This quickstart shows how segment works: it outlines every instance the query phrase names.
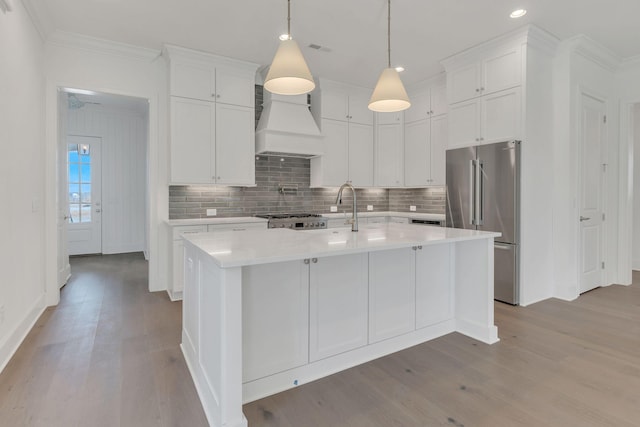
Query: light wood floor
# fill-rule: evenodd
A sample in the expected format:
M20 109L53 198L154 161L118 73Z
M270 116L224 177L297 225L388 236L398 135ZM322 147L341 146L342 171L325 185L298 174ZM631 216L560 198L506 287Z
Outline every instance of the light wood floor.
M587 293L574 302L548 300L525 308L496 304L496 320L501 341L491 347L455 333L244 406L250 427L267 426L299 427L332 426L374 427L407 426L497 427L502 426L640 426L640 273L635 272L632 287L612 286ZM169 301L165 293L146 292L147 266L140 255L73 258L74 279L63 289L60 306L48 309L0 377L0 426L206 426L206 421L179 348L181 305Z

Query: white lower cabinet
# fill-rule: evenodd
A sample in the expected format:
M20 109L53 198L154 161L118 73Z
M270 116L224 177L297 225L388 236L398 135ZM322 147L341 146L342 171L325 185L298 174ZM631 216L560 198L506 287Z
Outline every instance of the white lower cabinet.
M311 362L367 345L367 296L368 262L367 253L359 254L321 258L311 263L310 270L309 341L309 360Z
M415 327L415 255L412 248L402 248L400 249L371 252L369 258L369 344L413 331Z
M368 258L366 253L360 254L312 259L243 267L243 382L251 381L363 346L367 345L367 294Z
M182 237L183 234L193 234L207 231L206 226L203 225L199 226L179 226L170 228L172 239L172 248L171 253L172 257L171 268L171 273L169 276L172 280L168 289L171 300L176 300L181 299L184 286L184 247Z
M242 296L243 316L243 382L247 382L308 363L309 293L309 267L301 260L293 261L244 267Z
M445 248L441 245L434 245L375 252L369 253L369 342L373 343L445 321L453 317L453 290L451 286L451 265L452 260L451 247Z
M451 245L447 248L439 245L419 246L415 252L415 293L416 315L416 330L425 327L453 318L453 290L450 284L452 264Z

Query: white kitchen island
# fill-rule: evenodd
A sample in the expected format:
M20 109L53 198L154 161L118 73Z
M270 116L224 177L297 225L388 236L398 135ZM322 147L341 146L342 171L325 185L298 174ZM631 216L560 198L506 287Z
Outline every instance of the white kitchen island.
M246 426L247 422L242 412L243 404L435 338L456 331L489 344L499 341L493 315L493 239L500 234L438 227L393 224L364 226L356 233L348 229L298 231L282 229L214 232L185 236L185 284L183 304L182 349L210 424L214 426Z

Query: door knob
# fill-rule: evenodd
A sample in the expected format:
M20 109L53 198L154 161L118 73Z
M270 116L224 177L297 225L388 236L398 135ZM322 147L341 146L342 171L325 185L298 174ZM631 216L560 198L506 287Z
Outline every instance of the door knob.
M581 216L580 215L580 220L581 222L586 221L591 219L592 218Z

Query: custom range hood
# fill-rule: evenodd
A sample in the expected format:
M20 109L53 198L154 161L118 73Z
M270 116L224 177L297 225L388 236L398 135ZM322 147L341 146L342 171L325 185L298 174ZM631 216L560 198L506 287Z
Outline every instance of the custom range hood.
M312 158L323 154L322 136L315 121L312 116L307 103L307 95L277 95L264 90L263 110L256 129L256 154L267 155L276 155L305 158Z

